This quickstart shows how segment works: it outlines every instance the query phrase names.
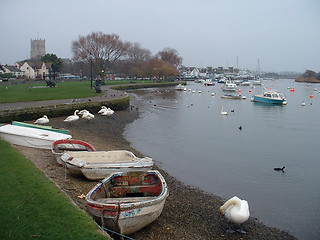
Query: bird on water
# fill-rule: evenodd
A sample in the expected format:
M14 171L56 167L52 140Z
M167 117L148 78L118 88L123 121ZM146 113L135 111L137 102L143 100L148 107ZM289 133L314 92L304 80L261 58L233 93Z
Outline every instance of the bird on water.
M275 171L280 171L284 172L285 166L281 167L283 168L274 168Z

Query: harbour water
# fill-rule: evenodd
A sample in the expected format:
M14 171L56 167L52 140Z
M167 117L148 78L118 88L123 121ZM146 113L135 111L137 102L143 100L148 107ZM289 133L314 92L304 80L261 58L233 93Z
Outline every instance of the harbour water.
M187 82L186 91L177 91L173 88L137 90L133 93L135 97L132 103L138 105L142 116L126 128L125 135L133 147L156 160L163 169L186 184L197 187L205 191L228 199L236 195L248 201L251 215L268 225L288 231L300 239L320 239L320 179L319 175L320 163L319 153L320 113L320 85L304 83L299 83L286 79L287 80L263 81L263 86L239 86L242 96L246 96L246 100L221 99L221 95L226 93L221 90L222 84L207 87L200 83ZM287 106L261 104L249 101L252 95L260 93L269 88L284 93L288 102ZM284 172L276 172L273 168L286 166ZM221 115L221 106L229 113L225 116ZM306 102L306 106L301 106L302 102ZM296 89L291 92L288 87Z

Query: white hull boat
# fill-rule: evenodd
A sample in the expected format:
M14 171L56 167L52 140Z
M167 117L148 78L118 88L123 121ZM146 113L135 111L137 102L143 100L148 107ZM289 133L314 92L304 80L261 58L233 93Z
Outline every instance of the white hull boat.
M230 91L235 92L237 89L237 85L234 83L230 81L227 81L222 88L223 91Z
M20 126L10 125L9 124L0 127L0 136L5 140L13 144L18 145L29 147L45 149L51 149L53 142L62 139L69 139L73 137L67 134L59 133L40 129L24 127Z
M78 175L83 174L87 179L94 180L103 179L108 175L114 172L120 171L124 172L135 171L147 171L152 169L153 163L153 159L148 157L140 158L136 157L132 152L124 150L115 150L113 151L104 151L82 152L67 152L62 155L61 159L64 163L71 174Z
M167 196L168 198L169 193L166 182L161 174L155 170L145 172L130 172L126 173L120 172L114 173L109 176L96 185L86 196L87 208L90 215L102 226L118 233L128 235L137 231L149 224L159 217L162 212Z
M60 139L62 140L58 140L52 143L52 148L51 150L56 159L57 162L59 166L63 166L65 164L64 163L61 159L62 154L69 151L96 151L96 149L90 144L86 142L80 140L70 139Z

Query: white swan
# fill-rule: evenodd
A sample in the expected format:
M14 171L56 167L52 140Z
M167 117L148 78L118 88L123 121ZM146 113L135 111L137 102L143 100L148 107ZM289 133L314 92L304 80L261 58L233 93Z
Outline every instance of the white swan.
M49 123L49 120L47 116L46 115L42 115L44 116L38 119L33 123L37 124L44 124Z
M229 221L236 224L242 224L248 220L250 215L249 210L248 202L246 200L242 200L236 196L233 197L226 202L220 207L220 211L228 220ZM229 226L228 232L234 232ZM247 233L243 230L237 230L241 233Z
M79 113L79 115L82 115L82 118L89 120L93 119L94 117L95 119L95 116L87 110L85 108L83 111L82 109Z
M223 106L221 106L221 115L227 115L227 112L225 111L223 111Z
M79 110L75 110L74 114L70 116L69 116L63 121L66 122L71 122L75 121L79 119L79 116L76 114L80 111Z
M102 106L100 110L97 112L100 114L104 113L107 109L106 106Z
M108 108L100 115L106 116L110 116L115 113L114 112L112 109Z

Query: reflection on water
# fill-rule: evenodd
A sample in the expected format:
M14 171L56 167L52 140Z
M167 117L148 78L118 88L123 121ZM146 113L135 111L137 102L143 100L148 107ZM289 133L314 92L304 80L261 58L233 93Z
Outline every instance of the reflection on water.
M305 83L295 83L291 80L278 80L276 81L265 81L263 86L252 88L248 86L241 86L242 94L246 96L246 100L221 99L221 85L206 87L198 83L188 83L186 91L177 91L172 88L163 89L141 90L133 92L136 97L133 104L138 104L142 113L141 117L128 127L126 131L126 137L132 144L137 149L161 163L162 167L172 175L189 185L198 187L210 193L218 195L227 199L235 195L245 199L249 202L251 214L267 224L289 231L300 239L320 239L320 211L318 207L320 202L320 186L318 174L320 163L318 155L319 141L320 93L313 91L316 85L309 85ZM285 94L288 102L288 106L280 106L255 103L250 101L252 94L263 92L264 88L275 88ZM276 172L272 168L286 166L285 172ZM221 106L229 113L226 117L220 114ZM293 87L297 90L293 93L286 87ZM302 100L306 103L305 107L301 106ZM315 99L309 98L312 93ZM217 94L212 97L212 92Z

